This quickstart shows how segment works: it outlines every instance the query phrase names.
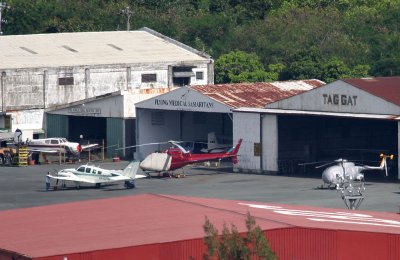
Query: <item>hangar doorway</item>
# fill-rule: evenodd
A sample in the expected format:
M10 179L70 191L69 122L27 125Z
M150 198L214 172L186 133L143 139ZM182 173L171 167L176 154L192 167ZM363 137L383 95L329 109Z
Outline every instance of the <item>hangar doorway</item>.
M314 169L319 164L311 164L301 165L304 163L321 162L321 164L341 158L367 165L379 166L379 156L381 153L390 154L397 154L398 149L397 132L398 128L397 121L370 119L349 118L318 116L302 116L287 115L278 117L278 163L279 171L285 174L311 174L319 177L324 168ZM389 171L388 172L390 179L397 179L397 157L393 160L388 162ZM383 179L384 173L380 171L365 171L366 179Z
M76 142L82 141L80 137L82 134L83 140L92 142L96 142L101 144L101 141L107 139L107 123L106 118L102 117L95 117L73 116L68 116L68 140Z
M137 147L137 154L136 158L141 160L150 153L156 150L162 150L168 148L170 144L164 143L169 140L185 141L185 148L197 152L207 145L207 141L208 133L214 132L217 138L218 143L231 145L233 137L233 125L230 113L214 113L170 110L144 109L137 108L137 144L143 144L163 142L163 145L153 146L146 145Z

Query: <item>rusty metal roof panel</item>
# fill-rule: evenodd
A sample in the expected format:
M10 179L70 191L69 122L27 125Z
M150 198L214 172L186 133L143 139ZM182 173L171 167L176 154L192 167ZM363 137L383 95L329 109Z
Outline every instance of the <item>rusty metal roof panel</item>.
M217 101L225 104L233 108L245 107L262 108L269 104L304 92L324 85L326 83L315 79L309 80L286 81L278 82L269 82L247 83L214 84L210 85L194 86L191 88Z
M348 79L344 79L343 81L353 86L363 90L367 92L383 99L396 105L400 106L400 77L373 77L375 78L370 78Z

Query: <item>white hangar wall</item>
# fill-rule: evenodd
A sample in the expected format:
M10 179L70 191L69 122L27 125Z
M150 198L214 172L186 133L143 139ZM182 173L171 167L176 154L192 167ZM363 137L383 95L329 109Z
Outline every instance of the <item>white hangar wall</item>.
M244 139L239 150L238 164L233 166L236 171L242 171L261 172L261 161L260 154L255 151L256 146L261 144L260 133L260 121L260 114L252 113L253 114L236 112L233 115L233 140L235 144L240 138Z
M278 170L278 138L277 115L262 115L258 113L245 113L234 111L233 114L233 134L234 144L242 137L244 140L239 151L238 164L233 166L236 171L248 172L269 173L276 173Z
M169 140L179 140L180 136L180 111L150 110L152 109L137 109L136 135L139 141L137 145L161 142L165 142ZM138 146L136 149L136 154L135 159L143 160L147 155L155 151L159 150L163 150L169 147L169 144L165 143L166 144L158 145L159 144L152 145ZM150 133L158 133L156 134L148 134Z

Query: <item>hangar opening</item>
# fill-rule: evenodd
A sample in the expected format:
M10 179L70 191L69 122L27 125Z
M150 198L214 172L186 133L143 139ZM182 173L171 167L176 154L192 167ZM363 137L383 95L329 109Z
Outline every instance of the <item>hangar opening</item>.
M232 120L229 113L213 113L186 111L146 109L137 109L138 120L137 124L138 130L137 135L139 140L138 144L143 144L159 142L165 143L152 146L148 146L140 147L138 156L141 158L152 152L168 148L169 144L164 142L171 140L184 141L183 145L187 149L198 152L203 148L207 148L208 134L213 132L217 139L218 143L232 145Z
M340 158L362 164L374 166L379 166L381 153L388 154L397 154L398 148L397 136L398 126L397 121L370 119L317 116L280 115L278 118L278 162L279 172L283 174L303 174L319 176L324 168L316 168L314 167L328 163ZM393 160L388 160L388 170L389 178L393 179L397 178L397 155ZM385 174L380 171L366 171L365 174L367 179L383 179Z
M78 142L82 139L87 140L99 142L106 139L107 135L107 125L106 118L98 117L94 117L72 116L68 116L68 125L69 129L68 130L69 134L68 136L68 140Z

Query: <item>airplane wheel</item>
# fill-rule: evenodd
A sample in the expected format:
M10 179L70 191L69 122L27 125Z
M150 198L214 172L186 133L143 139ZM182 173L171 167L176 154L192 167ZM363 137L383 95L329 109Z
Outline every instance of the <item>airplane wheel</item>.
M127 189L131 189L135 188L135 183L133 182L127 181L126 183L125 181L125 186Z

